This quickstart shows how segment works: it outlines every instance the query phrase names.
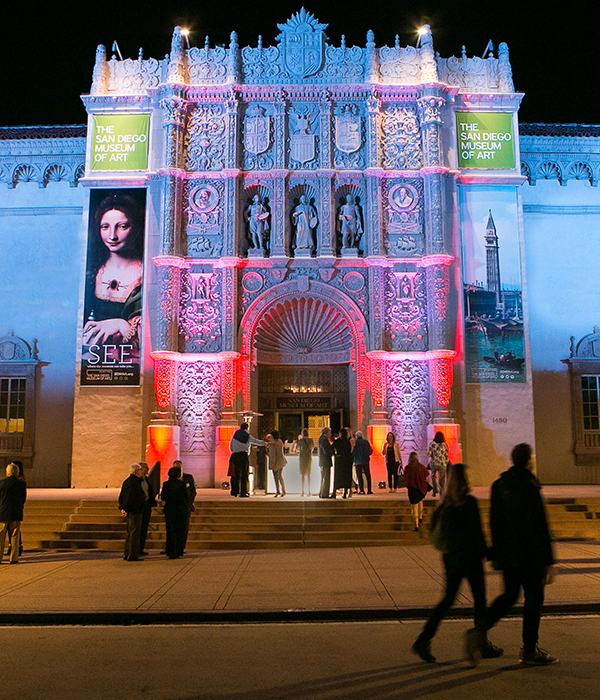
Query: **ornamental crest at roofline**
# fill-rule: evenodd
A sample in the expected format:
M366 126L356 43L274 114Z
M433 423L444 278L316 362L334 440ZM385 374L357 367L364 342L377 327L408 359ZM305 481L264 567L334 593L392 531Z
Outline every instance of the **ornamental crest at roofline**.
M292 16L286 24L278 24L278 28L282 33L276 38L281 42L284 64L287 70L296 77L304 79L315 74L321 69L323 62L325 39L324 31L328 25L321 25L312 15L302 8L300 12Z

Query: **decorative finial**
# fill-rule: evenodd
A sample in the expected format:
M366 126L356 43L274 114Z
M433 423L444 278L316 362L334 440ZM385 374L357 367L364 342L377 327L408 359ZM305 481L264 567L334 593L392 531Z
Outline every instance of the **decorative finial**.
M503 92L514 92L514 85L511 66L509 58L509 53L507 44L503 42L499 44L498 71L498 82L499 90Z
M467 60L467 56L466 47L464 44L462 47L462 60Z
M106 50L104 45L99 45L96 50L95 64L93 71L93 78L90 93L93 95L108 94L108 79L109 75L108 66L106 60Z

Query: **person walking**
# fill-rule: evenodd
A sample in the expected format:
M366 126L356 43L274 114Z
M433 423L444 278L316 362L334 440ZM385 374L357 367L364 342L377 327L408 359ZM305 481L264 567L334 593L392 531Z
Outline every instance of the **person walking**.
M436 497L438 493L442 496L445 484L446 472L449 463L448 454L448 450L443 433L439 431L435 435L433 441L429 444L428 456L430 461L429 466L432 476L433 496Z
M263 446L268 445L265 441L255 438L249 434L248 427L248 423L243 422L235 433L231 439L229 448L231 453L231 462L235 470L235 483L239 491L239 497L248 497L249 452L252 445ZM234 482L232 479L231 495L238 496L238 491L234 492Z
M324 427L321 432L317 445L319 466L321 474L321 480L319 494L319 498L329 498L330 494L331 472L333 455L333 451L331 443L331 429L328 427Z
M388 432L386 439L382 449L382 454L385 458L385 462L388 476L389 493L393 493L397 492L398 482L399 475L402 469L402 459L399 445L396 441L395 436L392 432Z
M24 476L23 465L20 460L13 460L12 463L14 465L18 468L18 474L16 474L17 478L25 483L26 481ZM23 554L23 550L22 531L19 527L19 557ZM8 548L6 554L7 557L11 557L10 556L12 549L9 537L9 541Z
M372 494L372 485L370 469L370 456L372 453L372 448L368 440L364 438L361 431L357 431L355 435L355 442L353 452L353 458L359 490L359 494L365 494L365 479L367 487L367 494Z
M278 431L274 430L271 435L268 443L269 463L269 469L272 471L276 489L275 497L281 496L282 497L286 495L285 484L282 475L282 471L287 462L284 452L284 446Z
M148 478L149 468L145 462L139 462L142 469L141 483L145 497L145 501L142 520L140 536L140 556L145 556L149 554L145 549L148 529L153 507L157 505L155 492Z
M23 518L23 512L27 494L26 483L19 478L20 471L18 466L13 462L6 466L6 478L0 481L0 563L3 557L6 537L8 536L11 549L10 550L9 564L19 564L20 529Z
M189 497L187 484L181 479L182 474L180 466L174 464L168 471L168 481L163 483L160 497L164 504L163 510L165 519L166 533L166 554L169 559L175 559L183 556L187 531L187 524L189 520Z
M544 600L545 586L554 580L554 553L539 482L533 472L534 468L532 449L529 444L522 443L515 446L511 454L512 466L493 483L491 493L490 525L492 538L492 560L494 568L503 572L504 591L489 607L482 623L467 631L465 645L468 658L476 665L484 647L485 635L500 619L509 613L518 598L522 587L524 594L522 636L523 646L518 657L522 664L536 666L547 666L557 663L558 659L538 646L540 618Z
M450 609L454 602L462 581L466 577L471 589L474 607L474 620L476 625L483 621L486 608L485 579L483 565L483 560L487 555L487 547L483 533L477 501L472 494L466 472L467 466L459 462L451 467L443 501L433 514L431 522L432 543L441 551L445 574L445 589L444 596L433 610L421 633L412 646L412 651L425 661L432 663L436 660L431 651L430 645L440 623ZM501 656L504 651L486 640L482 654L488 658Z
M123 482L119 497L119 507L123 516L126 520L127 533L125 543L123 560L128 561L140 561L140 541L143 515L145 503L145 495L141 482L143 470L139 463L134 463L129 466L130 476Z
M305 496L305 479L307 479L308 486L306 495L311 496L311 477L312 455L314 448L314 441L308 435L308 430L303 428L301 437L298 441L297 445L299 457L299 466L301 478L301 495Z
M335 499L337 490L343 489L342 499L350 498L352 494L352 468L353 464L352 447L346 428L341 428L338 439L337 437L332 446L334 455L334 487L333 492L330 498Z
M423 517L423 500L427 492L427 480L428 472L426 467L418 461L417 453L413 451L410 453L408 462L404 470L404 481L408 492L408 496L411 506L412 516L415 523L414 531L418 533Z

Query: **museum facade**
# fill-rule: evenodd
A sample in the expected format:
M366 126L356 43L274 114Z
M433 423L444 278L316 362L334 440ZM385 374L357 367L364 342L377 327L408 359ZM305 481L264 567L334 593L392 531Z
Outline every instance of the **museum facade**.
M428 443L438 429L445 433L453 459L469 463L474 484L491 484L517 442L536 444L541 478L557 483L598 483L600 458L597 376L590 305L564 317L554 303L562 259L543 233L564 228L564 216L574 217L595 235L599 165L594 132L545 133L543 124L518 126L518 108L524 95L515 91L506 44L484 58L436 56L429 27L422 28L417 47L377 46L371 31L364 47L328 44L325 25L303 10L279 26L276 45L240 48L233 32L228 47L187 48L179 26L174 31L170 54L164 60L107 58L104 47L98 46L90 94L82 97L88 113L87 127L26 127L0 130L0 195L5 307L0 346L0 457L23 460L31 485L99 487L119 485L129 462L181 459L202 487L227 481L229 438L244 415L252 418L252 432L260 437L277 428L286 438L306 427L316 437L324 426L364 431L379 453L388 430L395 433L405 461L413 450L425 461ZM557 233L578 267L585 244L574 232ZM574 268L568 286L589 288ZM597 288L587 291L597 304Z

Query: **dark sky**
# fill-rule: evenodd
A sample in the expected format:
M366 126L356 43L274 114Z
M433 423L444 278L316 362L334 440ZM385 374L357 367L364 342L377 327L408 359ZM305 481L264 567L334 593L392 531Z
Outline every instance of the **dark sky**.
M209 34L211 45L228 43L231 30L238 32L240 46L256 46L258 34L263 34L263 46L271 45L278 32L276 23L283 23L302 6L302 0L257 1L223 0L128 0L93 2L86 0L36 0L21 2L14 0L4 3L0 19L0 76L1 94L0 125L84 124L86 115L78 95L89 92L96 46L103 42L109 51L116 38L124 57L136 58L141 46L146 57L162 58L169 50L173 27L178 24L192 29L191 43L203 47L205 34ZM596 54L600 29L595 4L587 1L561 5L534 0L507 0L401 1L351 0L342 1L306 0L305 7L327 26L328 43L339 46L341 33L346 35L347 45L364 46L367 29L373 29L377 45L393 45L397 33L402 45L415 44L415 30L424 22L431 24L435 49L444 57L459 56L464 43L469 56L481 56L490 38L496 47L502 40L508 42L516 89L526 93L519 116L522 122L600 123L600 62Z

